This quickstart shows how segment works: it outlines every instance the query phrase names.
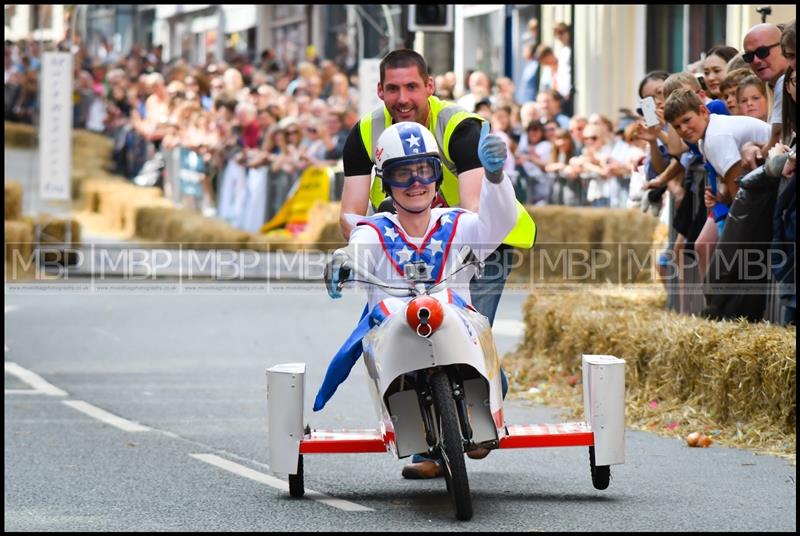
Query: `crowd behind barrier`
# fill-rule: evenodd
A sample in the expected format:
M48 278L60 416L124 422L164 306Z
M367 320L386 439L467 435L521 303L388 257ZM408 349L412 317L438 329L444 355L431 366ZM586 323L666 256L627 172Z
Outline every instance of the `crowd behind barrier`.
M538 43L528 33L522 48L527 63L516 81L504 76L492 81L481 71L467 71L463 95L456 92L457 73L433 73L435 95L483 116L508 146L506 169L520 201L529 205L558 204L589 207L640 208L669 225L669 237L659 261L669 297L668 307L686 313L707 313L708 291L707 269L716 244L726 242L724 215L717 221L717 209L733 210L741 195L722 200L715 186L726 178L717 176L706 146L691 146L664 116L669 97L682 89L694 91L711 113L754 118L766 125L778 124L780 134L769 141L732 131L743 174L753 168L756 145L761 157L794 150L795 114L795 24L759 25L749 30L741 49L712 45L703 57L680 73L653 72L640 82L639 97L655 99L658 126L646 127L639 102L620 110L616 121L599 113L572 115L574 91L569 77L569 25L558 24L551 43ZM301 62L282 61L269 49L254 58L229 50L224 61L193 65L182 59L163 61L160 47L146 52L136 45L127 56L89 57L83 48L63 41L54 47L74 52L74 127L104 133L112 138L115 172L142 186L158 186L176 204L222 219L243 230L256 232L281 209L305 168L322 165L331 176L331 200L339 199L343 183L342 154L345 138L358 119L358 77L326 59L312 56ZM772 239L789 260L770 271L771 289L766 319L784 323L794 322L794 170L793 156L779 185L769 190L776 211L770 221ZM40 45L32 40L5 44L5 113L9 120L36 123ZM749 235L739 233L735 239L746 243Z

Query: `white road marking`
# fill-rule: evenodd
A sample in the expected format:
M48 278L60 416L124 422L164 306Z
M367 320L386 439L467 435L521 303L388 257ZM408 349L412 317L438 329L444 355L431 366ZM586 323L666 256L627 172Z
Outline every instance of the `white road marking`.
M145 426L122 418L86 402L77 400L65 400L63 403L96 419L125 431L134 432L141 432L148 431L151 429Z
M496 319L492 328L494 336L509 336L520 337L524 336L525 330L525 326L524 322L518 320Z
M16 310L20 307L12 305L11 305L5 305L5 314L7 314ZM10 350L8 346L4 344L5 348L5 353L9 352ZM8 390L5 392L8 393Z
M213 465L238 475L272 487L287 493L289 492L288 482L282 480L272 476L262 473L212 454L190 454L190 456L199 460ZM331 497L316 491L306 488L305 493L305 497L342 510L354 512L362 511L374 511L373 509L348 501Z
M29 394L42 394L50 396L68 396L66 392L54 386L33 372L26 369L13 362L5 362L5 372L15 375L22 381L34 388ZM14 392L22 390L5 390L5 394L20 394Z

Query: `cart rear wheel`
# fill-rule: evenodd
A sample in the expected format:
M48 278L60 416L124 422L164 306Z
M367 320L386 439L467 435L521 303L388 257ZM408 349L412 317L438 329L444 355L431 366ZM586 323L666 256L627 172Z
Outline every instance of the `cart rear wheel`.
M590 445L589 450L591 476L593 485L596 489L601 490L608 488L610 481L610 466L607 465L603 466L597 466L595 463L595 458L594 447Z
M439 440L443 458L447 487L456 509L456 517L459 521L472 519L473 511L464 455L462 437L451 385L446 372L438 372L431 377L430 383L440 427L440 435Z
M299 498L304 495L303 461L303 455L299 455L298 459L297 474L291 474L288 476L290 496Z

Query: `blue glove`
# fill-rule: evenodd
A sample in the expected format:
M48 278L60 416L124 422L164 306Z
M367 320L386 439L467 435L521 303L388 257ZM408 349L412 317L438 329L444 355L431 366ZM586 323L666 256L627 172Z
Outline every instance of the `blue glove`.
M344 252L337 250L333 255L331 259L325 268L324 276L328 293L331 298L337 299L342 297L341 291L338 287L339 283L349 279L351 271L349 266L345 266L345 262L350 259Z
M498 136L489 133L490 128L489 121L484 122L481 130L478 148L478 155L481 163L486 171L486 177L492 182L496 184L502 182L504 175L502 171L507 155L507 148L505 142Z

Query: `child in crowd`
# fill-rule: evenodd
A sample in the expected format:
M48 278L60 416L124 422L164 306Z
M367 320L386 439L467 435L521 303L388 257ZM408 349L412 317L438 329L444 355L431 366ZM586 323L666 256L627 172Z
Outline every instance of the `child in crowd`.
M698 95L692 90L681 88L670 95L665 104L665 117L685 143L698 144L704 158L714 169L720 178L719 191L715 198L707 190L706 195L707 206L711 206L715 201L731 204L738 190L736 180L746 172L741 162L740 150L746 142L767 143L771 130L769 124L761 120L745 116L729 116L717 114L711 114Z
M742 115L738 107L738 101L737 90L739 83L745 78L753 74L749 67L729 71L720 84L720 89L721 97L724 101L731 115Z
M763 121L767 121L769 114L769 100L766 84L755 75L749 75L740 81L736 90L738 109L741 115L745 115L759 119Z

